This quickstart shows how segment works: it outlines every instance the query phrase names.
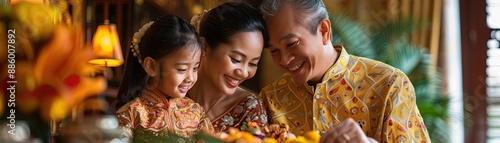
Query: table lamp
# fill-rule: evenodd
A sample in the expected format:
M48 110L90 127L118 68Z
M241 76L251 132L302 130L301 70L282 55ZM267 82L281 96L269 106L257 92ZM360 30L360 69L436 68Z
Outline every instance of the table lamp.
M99 66L106 67L117 67L123 64L123 58L120 43L116 29L116 27L114 24L110 24L107 19L104 24L98 26L95 34L92 41L93 52L96 58L89 60L89 63Z

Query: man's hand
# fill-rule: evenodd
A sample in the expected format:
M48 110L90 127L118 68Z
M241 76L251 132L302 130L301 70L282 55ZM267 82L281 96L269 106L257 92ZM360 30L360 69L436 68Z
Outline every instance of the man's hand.
M377 142L373 139L369 139L360 127L358 123L351 118L349 118L344 121L343 121L339 124L332 127L329 131L322 135L320 142L321 143L369 143L374 141Z

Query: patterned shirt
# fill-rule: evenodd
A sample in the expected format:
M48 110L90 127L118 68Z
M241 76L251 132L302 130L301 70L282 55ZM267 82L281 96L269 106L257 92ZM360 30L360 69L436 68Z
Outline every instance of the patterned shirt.
M216 132L227 132L229 127L232 127L240 129L241 126L246 124L249 122L255 122L258 126L262 127L268 125L268 119L266 110L263 104L262 100L258 99L254 94L250 94L245 97L223 114L212 121L212 125L214 126Z
M421 143L430 141L428 133L416 104L414 88L407 76L398 69L378 61L360 57L349 55L343 47L336 46L335 50L340 53L338 60L335 63L325 74L321 82L314 87L307 84L298 84L294 82L291 75L287 73L275 82L269 85L262 90L259 96L267 104L272 123L284 125L289 125L291 133L301 135L307 131L315 130L321 133L325 133L333 126L348 118L353 118L359 125L368 137L371 137L381 142L416 142Z
M165 139L173 139L168 137L168 133L174 133L182 137L188 138L197 132L203 129L213 132L214 130L209 120L206 116L203 107L189 98L168 98L156 89L149 88L145 88L139 97L121 107L116 113L120 126L126 130L131 136L134 142L156 142Z

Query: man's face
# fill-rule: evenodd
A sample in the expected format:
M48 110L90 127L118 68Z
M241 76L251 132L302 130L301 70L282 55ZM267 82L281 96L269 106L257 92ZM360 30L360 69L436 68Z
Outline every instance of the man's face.
M313 34L301 24L295 22L295 14L297 14L290 5L284 5L276 15L264 17L268 28L270 38L268 50L270 51L274 63L283 68L292 75L295 82L301 84L306 82L315 83L320 82L325 71L320 71L329 65L321 64L321 60L327 60L319 58L324 48L321 33L317 30L317 34Z

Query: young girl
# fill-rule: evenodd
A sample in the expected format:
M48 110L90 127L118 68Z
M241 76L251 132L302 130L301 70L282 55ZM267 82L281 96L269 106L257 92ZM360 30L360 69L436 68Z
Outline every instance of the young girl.
M202 106L201 106L185 96L188 91L194 84L197 80L197 73L200 63L201 47L199 39L193 27L183 19L175 15L169 14L163 16L152 22L146 24L135 34L131 47L131 52L127 56L123 78L118 94L117 112L116 113L120 125L131 135L133 142L156 142L167 139L173 139L168 136L169 133L174 133L182 137L189 137L203 128L213 132L213 128L205 114Z
M260 100L252 93L242 88L239 88L239 84L255 75L260 57L262 51L268 40L267 32L264 21L258 10L246 3L230 2L218 6L213 9L194 17L191 21L198 29L201 37L203 48L202 64L199 73L200 80L195 85L192 90L189 91L188 96L205 108L208 116L217 132L227 132L230 127L240 128L243 125L249 122L255 122L261 127L268 124L268 120L265 107Z

